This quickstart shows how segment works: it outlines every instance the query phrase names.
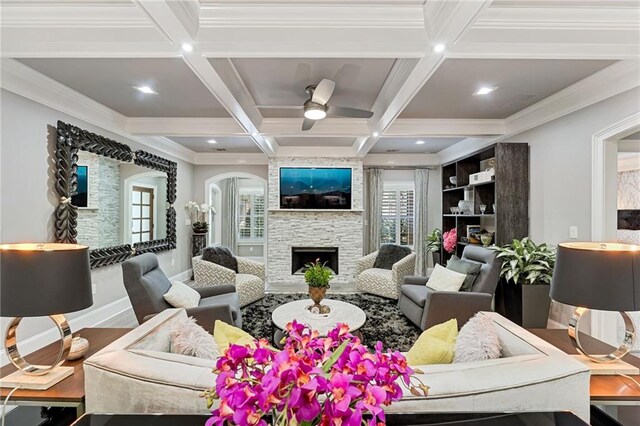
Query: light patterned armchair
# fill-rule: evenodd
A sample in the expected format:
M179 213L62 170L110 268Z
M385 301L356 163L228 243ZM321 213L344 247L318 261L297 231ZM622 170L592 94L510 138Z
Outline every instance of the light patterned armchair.
M239 302L241 307L247 305L263 298L265 293L265 267L264 263L241 257L236 257L238 264L238 274L233 270L209 261L203 260L201 256L197 256L192 259L195 287L204 287L216 285L229 284L234 285L239 296Z
M402 259L394 263L391 270L387 269L373 268L378 255L378 250L357 260L356 263L356 284L359 291L373 294L393 299L398 299L400 294L400 287L405 276L414 274L416 257L414 251Z

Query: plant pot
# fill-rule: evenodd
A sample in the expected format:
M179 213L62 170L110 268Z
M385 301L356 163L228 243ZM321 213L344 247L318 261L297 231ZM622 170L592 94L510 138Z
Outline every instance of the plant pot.
M315 287L309 286L309 295L312 301L314 302L315 306L320 306L321 301L325 298L327 289L329 287Z
M197 224L192 225L192 230L194 234L206 234L208 231L209 230L208 225L207 223L204 223L204 225L200 224L201 225L195 225Z
M549 294L550 286L545 284L525 285L517 284L501 279L496 290L495 307L496 311L513 322L525 328L546 328L548 319L551 300Z
M441 253L438 251L433 251L432 253L432 257L434 268L436 264L438 264L442 265L441 260Z

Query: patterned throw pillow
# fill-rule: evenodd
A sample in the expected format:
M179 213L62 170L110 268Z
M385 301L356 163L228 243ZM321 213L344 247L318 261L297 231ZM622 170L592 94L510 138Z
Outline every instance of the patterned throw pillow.
M190 356L207 359L217 359L221 355L220 350L213 336L198 324L194 318L191 317L187 318L179 318L172 322L172 326L170 334L171 342L170 349L171 353Z
M482 265L478 263L472 262L458 258L457 256L453 255L451 259L447 263L446 268L452 270L456 272L465 274L466 278L460 290L461 291L471 291L473 284L478 276L480 272Z
M237 260L229 249L225 247L207 247L202 250L202 259L219 265L232 270L236 273L238 273L238 264Z
M426 285L436 291L452 291L454 292L459 291L467 276L464 274L459 273L446 268L438 264L437 263Z
M454 357L453 363L462 362L466 362L479 361L500 358L501 354L501 343L493 321L490 317L481 313L477 313L474 317L469 320L462 328L459 333L455 344Z
M176 308L183 308L188 309L197 307L199 305L201 297L198 292L182 282L174 281L168 292L164 295L164 299L172 306Z

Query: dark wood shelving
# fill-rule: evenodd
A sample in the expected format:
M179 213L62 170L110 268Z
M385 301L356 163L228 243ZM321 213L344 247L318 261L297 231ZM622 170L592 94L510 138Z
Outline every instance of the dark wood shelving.
M498 143L442 166L442 232L457 228L458 238L466 236L467 226L474 225L491 227L494 232L493 244L504 245L516 238L520 239L528 235L529 222L528 217L529 182L529 145L520 143ZM493 180L474 184L470 184L470 175L481 171L480 163L495 158L494 165L495 175ZM471 192L473 199L473 214L448 214L450 207L458 207L458 202L464 198L466 192ZM464 247L470 243L457 242L456 254L460 257ZM444 189L446 185L451 185L450 178L456 176L457 187ZM441 258L446 261L452 255L441 250ZM487 206L485 215L480 213L480 204ZM493 205L497 207L493 212Z

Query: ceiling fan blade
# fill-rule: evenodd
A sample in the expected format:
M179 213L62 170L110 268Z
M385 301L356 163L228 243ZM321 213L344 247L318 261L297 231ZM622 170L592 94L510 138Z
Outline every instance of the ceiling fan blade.
M303 121L302 126L302 131L306 131L312 128L315 123L315 120L305 118Z
M294 110L299 109L303 109L303 106L299 105L256 105L256 108L263 109L290 109Z
M329 112L342 116L348 117L361 118L370 118L373 116L373 112L365 110L347 107L331 106L329 108Z
M331 80L327 79L323 79L316 87L313 94L312 98L312 102L324 105L326 104L332 95L335 88L335 82Z

